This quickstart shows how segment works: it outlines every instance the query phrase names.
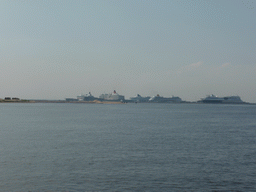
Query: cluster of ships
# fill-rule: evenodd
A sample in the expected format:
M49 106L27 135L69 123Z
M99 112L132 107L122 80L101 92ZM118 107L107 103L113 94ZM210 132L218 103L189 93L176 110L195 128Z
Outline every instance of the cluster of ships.
M125 99L125 96L121 95L119 95L114 89L113 93L107 94L102 94L98 97L94 97L89 91L89 94L77 96L77 99L71 98L66 98L67 103L68 102L77 101L107 101L122 102L126 103L130 102L135 103L147 103L145 102L152 103L187 103L187 101L183 101L180 97L175 96L169 97L165 97L161 96L158 94L155 96L151 97L149 96L143 97L139 94L133 97L130 97L130 99ZM213 95L209 95L206 97L201 99L196 103L221 103L226 104L224 103L237 104L242 104L247 102L242 101L240 97L238 96L234 96L218 97L212 94Z

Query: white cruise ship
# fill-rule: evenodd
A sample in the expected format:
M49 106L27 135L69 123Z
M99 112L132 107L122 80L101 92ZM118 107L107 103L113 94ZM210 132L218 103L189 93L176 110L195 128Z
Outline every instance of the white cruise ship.
M89 94L83 95L82 94L79 96L77 96L77 100L80 101L92 101L98 99L94 97L91 93L90 91Z
M203 98L199 101L197 102L210 103L234 103L232 104L237 103L237 104L240 103L245 103L244 100L243 102L239 96L233 96L219 97L215 95L211 94L211 95L206 96L208 97Z
M168 98L160 96L158 93L157 95L150 98L149 101L149 102L160 103L178 103L182 102L182 99L179 97L175 97L173 96Z
M130 100L133 102L137 102L135 103L140 102L148 102L150 98L149 96L145 97L143 97L139 94L135 95L137 96L131 97L130 96Z
M100 100L113 101L125 101L125 97L123 95L119 95L114 89L113 93L107 94L101 94L99 97Z

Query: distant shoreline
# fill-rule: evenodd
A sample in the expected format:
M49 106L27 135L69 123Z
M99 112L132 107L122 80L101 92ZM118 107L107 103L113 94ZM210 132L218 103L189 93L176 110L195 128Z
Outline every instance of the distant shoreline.
M146 104L148 103L149 105L149 102L141 102L136 103L132 102L111 101L101 101L97 100L91 101L75 101L57 100L20 100L8 100L0 99L0 103L67 103L84 104L125 104L129 103L140 104L144 103ZM242 103L209 103L195 102L191 102L185 101L187 102L182 102L178 103L174 102L167 102L163 103L159 102L158 104L203 104L207 105L211 104L216 105L228 105L232 104L237 105L256 105L256 103L250 103L246 102Z
M6 100L2 99L1 101L0 99L0 103L70 103L91 104L124 104L124 102L118 101L100 101L96 100L92 101L73 101L57 100Z

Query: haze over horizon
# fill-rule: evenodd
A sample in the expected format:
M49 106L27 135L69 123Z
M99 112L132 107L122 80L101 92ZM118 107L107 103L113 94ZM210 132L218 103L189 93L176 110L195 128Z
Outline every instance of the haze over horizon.
M0 98L9 97L18 97L24 99L57 99L74 98L78 95L90 92L97 97L103 93L110 93L115 90L127 99L138 93L143 96L153 96L157 94L167 97L178 96L187 101L196 101L209 94L224 96L239 95L243 101L256 103L256 1L248 0L216 0L212 1L196 0L155 1L151 0L129 1L119 0L69 1L65 0L43 1L14 1L2 0L0 8L0 40L1 44L0 65L0 75L1 85Z

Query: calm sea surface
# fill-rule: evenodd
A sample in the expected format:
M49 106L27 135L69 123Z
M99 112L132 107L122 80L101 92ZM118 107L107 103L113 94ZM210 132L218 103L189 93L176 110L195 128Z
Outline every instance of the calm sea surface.
M256 105L228 105L196 104L77 104L39 103L33 104L11 103L0 103L0 191L256 191Z

